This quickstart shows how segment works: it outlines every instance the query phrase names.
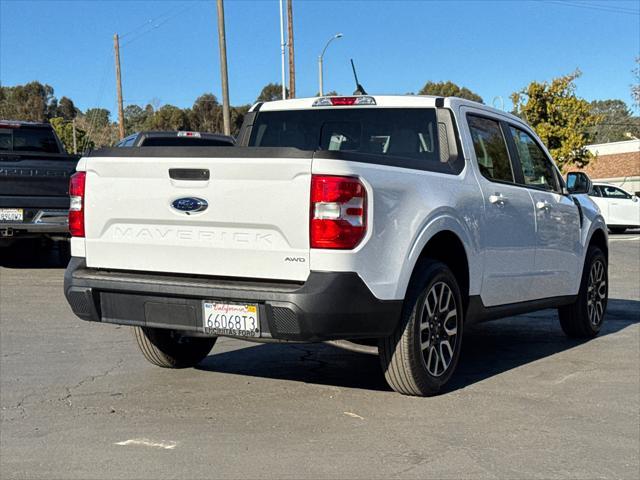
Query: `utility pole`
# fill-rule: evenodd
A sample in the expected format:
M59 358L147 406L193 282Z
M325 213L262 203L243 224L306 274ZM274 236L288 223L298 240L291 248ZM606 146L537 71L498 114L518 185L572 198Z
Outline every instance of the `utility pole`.
M77 154L77 143L76 124L76 120L74 117L72 121L73 142L73 148L74 154Z
M286 99L286 85L285 62L285 46L286 46L284 33L283 16L283 0L279 0L280 22L281 44L281 65L282 87L282 99Z
M295 69L294 46L293 16L292 7L292 0L287 0L287 13L288 35L289 59L289 98L295 98Z
M224 9L223 0L217 0L218 33L218 37L220 54L221 82L223 106L223 126L225 135L231 135L230 122L229 92L228 85L227 58L226 51L226 37L225 30Z
M118 111L119 133L119 138L123 139L125 135L124 121L123 102L122 94L121 71L120 59L119 38L117 32L114 36L115 64L116 76L117 95Z

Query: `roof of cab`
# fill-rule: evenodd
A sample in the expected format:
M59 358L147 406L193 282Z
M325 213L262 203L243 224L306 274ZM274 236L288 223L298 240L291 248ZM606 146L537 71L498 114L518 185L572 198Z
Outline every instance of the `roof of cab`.
M282 100L278 100L267 102L254 104L250 110L263 112L272 111L339 108L435 108L437 99L442 101L444 107L456 109L462 106L466 106L480 109L493 114L508 117L515 121L523 123L521 119L510 113L496 109L490 106L469 100L457 97L448 97L424 95L363 95L374 98L376 105L340 106L313 106L314 101L320 98L331 98L330 96L301 98ZM356 95L347 95L342 97L351 97Z
M23 121L13 120L6 120L0 119L0 126L4 127L15 128L25 127L32 128L52 128L51 124L42 122Z

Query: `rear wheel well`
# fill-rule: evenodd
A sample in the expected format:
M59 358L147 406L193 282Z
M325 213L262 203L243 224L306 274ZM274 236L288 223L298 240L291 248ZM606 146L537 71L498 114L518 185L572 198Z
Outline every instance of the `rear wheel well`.
M424 247L419 257L413 272L412 277L419 271L427 260L436 260L441 262L448 266L456 278L461 292L463 303L466 310L469 296L469 265L465 249L463 244L459 237L454 233L450 231L442 231L433 236Z
M608 249L607 245L606 236L602 229L598 229L593 233L589 242L589 246L593 245L598 247L604 254L608 261Z

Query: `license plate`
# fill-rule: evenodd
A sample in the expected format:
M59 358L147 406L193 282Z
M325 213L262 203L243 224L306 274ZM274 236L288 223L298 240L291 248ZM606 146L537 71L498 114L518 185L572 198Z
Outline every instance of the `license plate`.
M0 222L22 222L24 217L23 213L23 209L0 209Z
M258 315L258 307L254 304L235 304L223 303L212 301L203 301L203 329L205 333L212 335L223 335L243 337L260 337L260 327Z

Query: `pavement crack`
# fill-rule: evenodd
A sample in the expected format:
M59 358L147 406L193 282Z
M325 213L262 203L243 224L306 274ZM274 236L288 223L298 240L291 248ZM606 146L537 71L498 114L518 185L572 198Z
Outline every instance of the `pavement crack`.
M31 393L25 395L17 402L15 406L9 408L16 409L20 410L20 417L23 419L27 417L26 410L24 406L24 402L29 398L36 395L37 394Z
M125 359L121 359L116 362L116 364L108 369L102 373L95 375L90 375L80 380L79 382L72 386L65 386L65 395L58 399L64 402L70 407L72 407L71 399L73 395L73 391L79 388L87 383L91 383L100 378L103 378L109 375L119 368L123 363Z

